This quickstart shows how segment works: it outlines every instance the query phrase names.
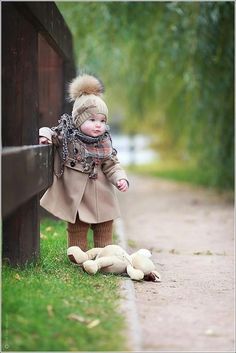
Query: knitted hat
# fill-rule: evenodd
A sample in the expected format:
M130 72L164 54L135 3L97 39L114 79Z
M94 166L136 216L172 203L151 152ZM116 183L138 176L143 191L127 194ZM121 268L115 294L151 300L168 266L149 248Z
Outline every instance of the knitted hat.
M69 97L71 101L74 101L72 112L72 116L74 124L78 128L93 114L103 114L107 121L108 115L108 110L107 106L101 97L104 90L103 83L99 79L94 76L86 74L82 74L75 78L69 85Z

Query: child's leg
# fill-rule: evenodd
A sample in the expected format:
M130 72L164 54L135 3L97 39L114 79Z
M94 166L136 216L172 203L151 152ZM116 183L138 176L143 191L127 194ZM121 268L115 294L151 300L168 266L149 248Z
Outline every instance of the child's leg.
M76 246L80 247L83 251L87 251L87 233L90 225L79 220L78 215L74 224L68 222L68 229L67 227L68 235L68 247L72 246Z
M112 244L112 240L113 224L113 220L105 222L96 224L92 224L91 227L93 229L94 237L94 247L104 247L107 245Z

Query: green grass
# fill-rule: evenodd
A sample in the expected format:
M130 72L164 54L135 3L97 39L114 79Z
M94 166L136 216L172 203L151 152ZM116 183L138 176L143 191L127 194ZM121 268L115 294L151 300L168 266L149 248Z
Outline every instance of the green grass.
M168 162L161 162L149 164L133 166L129 167L129 171L143 175L147 175L174 181L183 182L189 183L195 185L199 185L207 187L212 187L217 189L222 189L217 186L217 184L214 178L213 172L209 169L200 170L202 168L190 164L170 161ZM222 188L223 189L227 189L227 186L222 185Z
M88 275L77 266L69 262L66 255L66 224L61 221L43 220L41 227L41 255L36 265L29 264L23 268L12 268L3 264L2 273L2 282L3 286L2 297L2 351L121 351L126 349L123 335L125 327L124 319L119 312L120 297L119 290L119 277L112 275L103 275L99 273L94 276Z

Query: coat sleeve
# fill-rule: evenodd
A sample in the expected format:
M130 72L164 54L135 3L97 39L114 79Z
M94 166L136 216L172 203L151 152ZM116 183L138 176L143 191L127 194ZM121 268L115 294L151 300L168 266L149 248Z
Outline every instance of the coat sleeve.
M103 172L111 183L116 186L117 181L121 179L126 179L129 185L129 182L126 173L123 168L122 168L118 159L116 156L111 157L113 158L106 158L102 164L102 170Z
M57 133L48 127L43 127L39 129L39 136L41 137L45 137L50 141L57 146L59 145L59 141Z

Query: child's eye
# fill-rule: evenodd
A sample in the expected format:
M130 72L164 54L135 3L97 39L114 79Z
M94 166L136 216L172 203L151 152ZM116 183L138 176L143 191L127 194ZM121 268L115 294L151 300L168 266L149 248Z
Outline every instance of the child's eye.
M90 121L94 122L96 120L94 118L90 118Z
M105 119L102 119L101 122L104 123L105 123Z

